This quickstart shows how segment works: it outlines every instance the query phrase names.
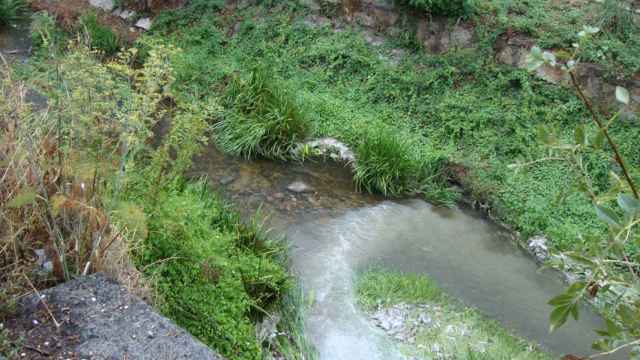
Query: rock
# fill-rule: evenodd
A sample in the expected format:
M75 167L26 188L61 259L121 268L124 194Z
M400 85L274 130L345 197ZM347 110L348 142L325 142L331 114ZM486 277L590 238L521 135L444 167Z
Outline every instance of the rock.
M313 188L301 181L294 181L294 182L290 184L287 186L287 190L296 193L302 193L313 192Z
M89 0L90 5L105 11L111 11L114 9L115 5L113 0Z
M237 174L230 174L232 175L227 175L222 177L219 181L221 185L227 185L235 181L237 177Z
M300 155L305 147L311 148L316 155L324 156L328 156L337 161L341 161L353 165L356 160L355 154L350 149L347 145L334 138L327 137L306 142L298 145L293 151L295 155Z
M57 338L65 343L53 349L52 359L64 354L64 358L109 359L201 359L218 360L222 358L178 326L157 313L148 305L102 274L95 274L68 282L41 292L42 298L53 315L61 325L58 330L47 312L43 311L43 301L35 294L19 301L17 308L18 318L8 320L13 329L36 339L50 339L57 334L65 335ZM39 318L39 323L36 327L32 321ZM66 356L71 352L75 356Z
M326 17L319 15L313 15L313 14L305 17L304 21L303 21L306 26L313 28L320 28L325 26L329 26L331 25L331 21Z
M116 15L115 13L113 14L119 17L124 20L129 20L133 18L136 14L136 12L132 10L123 9Z
M152 21L150 18L146 17L147 18L142 18L138 20L135 24L135 27L140 28L144 30L150 30L152 25Z
M549 255L548 247L546 243L547 243L547 238L543 236L536 236L529 239L527 247L530 253L534 256L535 260L539 263L543 263L548 259Z

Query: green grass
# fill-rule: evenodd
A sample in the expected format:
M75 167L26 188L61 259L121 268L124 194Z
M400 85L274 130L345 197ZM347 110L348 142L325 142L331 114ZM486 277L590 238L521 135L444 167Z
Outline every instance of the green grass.
M149 236L139 254L139 264L154 281L159 298L161 311L195 336L225 356L236 359L260 359L263 354L261 345L256 338L254 323L262 318L266 313L277 309L280 300L288 292L290 280L281 258L283 251L278 244L268 241L256 227L241 224L237 214L225 205L210 191L205 183L187 185L185 189L171 188L159 195L156 206L147 208Z
M27 11L27 3L23 0L0 0L0 30L5 27L12 26L19 22L20 20L24 19Z
M446 358L467 359L528 359L551 360L551 356L538 350L535 346L511 334L496 322L488 319L475 310L464 306L441 291L432 279L422 275L393 272L378 268L373 268L361 274L357 281L357 291L359 303L365 311L369 312L399 304L428 305L426 312L433 322L441 324L441 326L425 327L418 331L415 344L411 345L405 344L401 345L401 350L409 356L417 356L430 359L435 355L432 351L435 345ZM465 329L465 335L449 332L447 328Z
M101 51L107 56L115 54L120 48L120 41L118 37L109 27L101 25L98 22L97 16L94 14L87 14L80 19L80 23L88 38L91 48L97 50Z
M242 156L249 158L258 157L277 159L286 159L292 157L292 148L307 137L309 130L308 120L305 111L292 92L287 89L285 84L270 74L266 67L256 67L250 71L246 78L234 77L226 91L224 104L226 109L223 119L216 126L216 142L226 153Z
M450 52L442 55L429 55L407 49L406 58L395 67L384 60L394 43L393 38L379 50L366 45L356 28L336 33L329 28L308 28L301 20L306 13L295 7L280 6L277 11L268 8L250 7L229 17L203 16L188 29L157 29L160 38L183 46L183 51L176 60L176 95L193 99L214 90L226 95L228 122L219 126L218 141L227 152L263 155L259 149L276 149L276 154L283 154L302 135L280 137L254 107L253 99L231 94L229 87L238 86L240 94L255 94L253 88L244 85L256 66L266 67L277 81L268 81L267 86L295 95L295 101L285 102L303 108L310 137L332 136L351 146L357 154L355 177L360 189L392 195L419 192L432 201L451 202L455 197L442 180L447 163L463 164L468 170L461 182L473 197L490 203L495 214L521 232L523 237L543 233L550 236L552 246L560 250L574 249L583 244L580 235L604 235L607 229L595 219L589 199L578 195L567 195L575 177L564 163L539 163L516 170L508 165L535 160L548 154L538 144L537 129L541 124L555 129L561 138L572 139L576 123L589 124L584 108L573 92L534 78L524 71L496 64L493 60L492 41L479 41L477 48ZM637 175L640 162L640 129L631 122L619 121L612 126L611 131ZM588 167L603 189L612 167L605 152L593 153ZM533 1L531 10L522 17L543 16L546 8L539 1ZM237 29L233 38L225 38L230 27ZM278 106L271 107L276 114L287 113Z

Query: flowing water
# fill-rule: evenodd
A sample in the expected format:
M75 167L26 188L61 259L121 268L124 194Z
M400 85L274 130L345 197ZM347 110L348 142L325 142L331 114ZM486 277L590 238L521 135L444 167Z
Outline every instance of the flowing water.
M332 360L381 359L401 358L381 332L371 326L365 315L358 310L353 286L356 273L374 264L380 264L390 269L427 274L436 280L444 290L500 322L516 333L558 354L569 353L587 354L594 337L593 328L601 325L599 320L591 311L585 310L579 322L572 322L552 334L548 333L548 299L561 292L564 286L557 274L552 272L539 273L535 263L514 244L503 231L474 212L461 209L442 209L416 199L393 201L354 192L350 171L334 164L312 163L300 164L263 161L247 161L223 156L212 147L197 162L193 176L206 175L245 216L250 216L260 207L276 230L286 235L290 243L293 269L314 301L306 322L307 330L322 359ZM11 60L26 61L30 49L26 26L0 31L0 51ZM298 180L310 186L309 191L295 193L286 188ZM45 100L36 103L46 106Z
M270 224L286 235L291 247L291 256L294 270L308 294L313 297L313 305L306 319L307 331L323 359L340 360L401 358L378 330L372 327L363 313L357 308L354 287L355 274L375 264L394 270L427 274L436 280L445 291L500 322L507 328L557 354L573 353L588 354L595 335L592 329L600 326L599 318L586 308L578 322L572 321L552 334L548 333L549 299L561 292L564 286L557 273L550 271L540 273L534 261L511 241L509 235L472 210L439 208L417 199L393 201L354 192L350 171L340 166L320 163L303 164L251 161L225 157L211 147L208 154L199 160L195 175L205 175L247 216L258 208L270 218ZM288 185L300 180L311 187L308 192L297 193L287 190Z

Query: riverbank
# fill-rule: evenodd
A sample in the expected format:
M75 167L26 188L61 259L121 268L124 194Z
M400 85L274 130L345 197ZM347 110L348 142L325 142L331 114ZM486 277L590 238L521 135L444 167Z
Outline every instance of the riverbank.
M408 358L435 359L490 359L503 360L514 359L551 360L552 356L540 350L537 345L525 341L511 334L495 322L488 319L473 309L466 307L440 290L433 280L423 275L394 272L379 267L373 268L358 275L357 284L358 303L366 312L371 322L399 344L402 351Z

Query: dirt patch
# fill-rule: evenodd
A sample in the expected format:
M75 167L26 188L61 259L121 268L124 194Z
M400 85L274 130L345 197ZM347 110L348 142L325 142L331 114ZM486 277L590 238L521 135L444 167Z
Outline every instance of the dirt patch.
M130 44L134 42L140 35L142 31L133 27L125 20L108 12L102 11L94 8L85 0L34 0L31 4L33 11L45 11L54 16L58 24L68 31L72 31L78 29L78 21L80 17L88 12L93 11L96 13L99 24L109 27L118 35L120 40Z

